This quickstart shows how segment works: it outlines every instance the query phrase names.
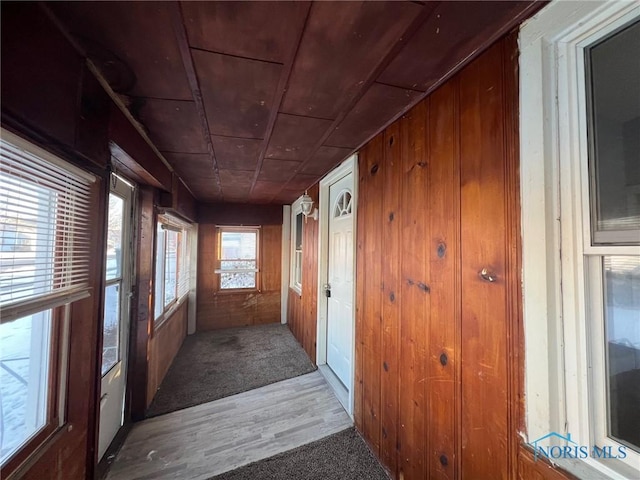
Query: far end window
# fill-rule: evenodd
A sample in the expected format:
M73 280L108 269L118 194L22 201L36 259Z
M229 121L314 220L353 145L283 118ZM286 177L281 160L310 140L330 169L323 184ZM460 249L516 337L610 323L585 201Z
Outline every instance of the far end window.
M219 278L219 290L257 289L257 275L259 271L258 265L259 241L259 228L245 228L219 227L218 232L218 253L216 274Z

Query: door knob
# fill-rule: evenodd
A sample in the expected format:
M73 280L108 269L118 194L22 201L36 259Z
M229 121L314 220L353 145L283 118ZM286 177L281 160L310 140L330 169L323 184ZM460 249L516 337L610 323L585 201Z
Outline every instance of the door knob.
M328 298L332 297L331 296L331 287L329 283L325 283L323 287L325 291L325 296Z

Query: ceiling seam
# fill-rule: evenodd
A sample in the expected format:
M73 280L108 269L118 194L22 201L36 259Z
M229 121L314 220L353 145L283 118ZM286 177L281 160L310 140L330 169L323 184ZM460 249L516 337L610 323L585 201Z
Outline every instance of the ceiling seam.
M338 115L336 118L312 149L313 153L317 151L346 117L365 94L384 70L391 62L399 52L417 32L424 22L429 18L436 8L441 2L434 2L422 7L423 11L412 21L403 34L374 69L363 85L361 89ZM313 155L304 160L298 168L283 185L279 192L273 197L275 198L288 188L287 187L296 175L300 173L309 163ZM345 147L336 147L339 148L350 148L351 150L347 157L357 150L357 148Z
M274 60L268 60L257 58L238 55L222 52L191 46L190 45L190 49L196 51L218 55L230 57L238 59L253 61L271 64L275 65L284 66L283 62L272 61Z
M254 177L249 192L249 197L251 197L256 185L264 160L268 146L282 102L286 93L292 70L308 23L313 5L309 2L305 17L295 42L288 58L288 62L284 63L284 71L282 72L274 100L272 103L274 109L270 116L265 133L264 144L260 151ZM270 198L269 202L273 201L275 194Z
M190 86L203 133L212 164L212 168L214 173L214 178L220 197L224 198L219 169L212 142L210 130L199 83L192 56L185 25L181 6L179 2L172 2L171 7L171 17L178 46L180 52L187 77Z

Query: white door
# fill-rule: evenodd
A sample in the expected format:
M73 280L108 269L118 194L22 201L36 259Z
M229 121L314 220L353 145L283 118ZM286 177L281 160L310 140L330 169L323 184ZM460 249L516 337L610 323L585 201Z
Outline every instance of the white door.
M354 337L353 332L353 289L354 273L353 240L354 225L353 174L350 173L329 187L328 284L324 290L327 297L327 364L344 385L349 392L352 388L352 353Z
M133 187L112 174L108 208L108 223L106 247L106 277L104 297L102 374L101 387L98 455L100 460L123 423L124 415L126 380L126 371L129 333L129 311L131 287L132 217L132 205Z

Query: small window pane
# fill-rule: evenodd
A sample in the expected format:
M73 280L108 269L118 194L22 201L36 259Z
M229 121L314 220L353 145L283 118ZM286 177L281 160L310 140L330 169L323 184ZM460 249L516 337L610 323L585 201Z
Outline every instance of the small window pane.
M254 232L238 232L228 231L226 232L222 232L221 237L222 246L221 249L221 260L232 259L256 259L256 248L257 234Z
M609 405L609 435L616 439L640 450L640 257L618 256L606 256L604 260L606 346L608 354L607 366Z
M164 273L165 269L164 265L165 259L165 231L159 223L157 226L155 270L155 283L154 306L154 314L156 319L160 317L163 312L164 305L162 300L164 297Z
M165 232L166 238L165 269L164 302L164 306L169 305L172 301L176 299L177 291L177 272L178 260L177 255L179 238L179 234L175 231L168 230Z
M296 215L296 219L295 242L295 250L302 250L303 234L303 215L304 214L300 213Z
M221 260L221 269L223 270L256 269L256 260Z
M102 367L101 371L103 376L119 361L120 316L120 283L110 285L105 288L104 319L103 330L103 346Z
M640 80L640 22L636 22L587 50L587 63L589 67L591 95L589 116L590 120L588 136L591 146L590 170L591 174L592 218L594 234L594 243L618 243L615 237L599 235L598 232L640 230ZM634 241L619 243L638 243Z
M113 194L109 194L109 201L107 244L106 280L122 277L122 236L123 214L124 200Z
M51 333L52 310L47 310L0 325L0 406L2 430L0 449L1 463L3 463L46 424L47 418Z
M256 288L255 273L220 273L221 284L220 289L235 289Z

